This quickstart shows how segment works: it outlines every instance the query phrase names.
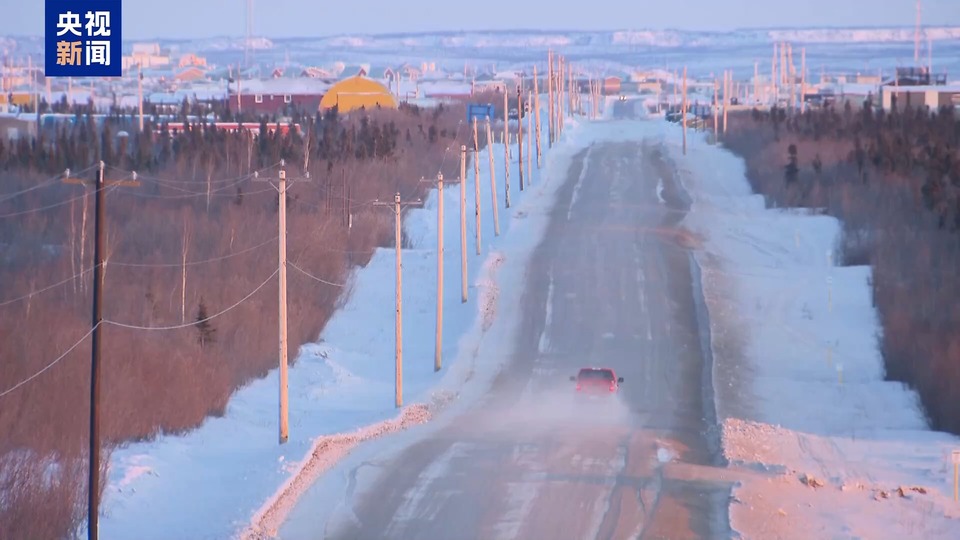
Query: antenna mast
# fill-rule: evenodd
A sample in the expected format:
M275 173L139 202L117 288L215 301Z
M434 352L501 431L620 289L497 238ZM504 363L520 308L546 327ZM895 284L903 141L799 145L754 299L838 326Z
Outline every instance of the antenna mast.
M922 0L917 0L916 5L916 17L915 40L915 59L914 57L915 64L919 66L920 61L921 25Z
M253 25L253 0L247 0L246 13L246 28L244 50L244 61L245 67L250 67L250 53Z

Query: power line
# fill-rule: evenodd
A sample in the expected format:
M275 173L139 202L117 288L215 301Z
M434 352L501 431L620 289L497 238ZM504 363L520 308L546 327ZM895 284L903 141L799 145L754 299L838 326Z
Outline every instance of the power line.
M108 261L110 265L126 267L134 267L157 268L191 266L220 261L245 254L256 250L277 240L280 236L276 236L259 244L244 249L239 251L208 259L174 263L136 263Z
M163 331L181 329L194 326L199 323L208 321L218 317L234 309L253 296L269 283L273 277L279 273L280 269L278 267L271 275L256 288L236 303L215 314L200 320L178 325L151 327L127 324L105 319L102 321L118 327L136 330L153 331Z
M78 273L61 281L31 292L22 296L0 302L0 307L15 303L43 293L55 288L63 285L88 273L95 268L91 267L86 269L85 269Z
M125 192L123 194L139 198L150 199L181 200L207 196L206 192L199 193L195 192L189 192L188 194L170 195L160 195L136 192ZM224 188L218 188L218 190L211 190L210 197L236 197L237 193L219 193ZM276 192L272 189L266 189L241 193L245 196L255 195L268 192ZM227 186L228 188L235 186Z
M58 357L43 368L37 372L0 393L0 398L1 398L11 393L19 388L35 379L51 368L62 360L92 334L99 324L91 328L74 344Z
M300 272L306 276L320 283L332 286L339 287L345 287L347 284L336 283L325 280L314 275L301 268L294 263L288 260L287 264Z
M279 166L281 162L278 162L254 171L233 177L214 180L210 182L214 184L229 183L253 178L262 173L267 172ZM176 180L149 175L138 174L138 180L162 184L193 184L207 181L199 180ZM122 173L130 174L134 172L123 169L113 166L108 166L109 169Z
M0 202L4 202L12 199L29 192L58 183L63 178L63 172L57 175L41 182L40 183L16 192L7 193L0 196ZM91 166L75 173L79 175L85 173L95 168L95 166Z
M42 207L6 214L0 214L0 218L16 217L17 216L40 212L46 210L66 205L78 200L84 199L90 194L86 193L85 194ZM109 192L119 186L114 185L114 186L99 188L101 189L105 189Z

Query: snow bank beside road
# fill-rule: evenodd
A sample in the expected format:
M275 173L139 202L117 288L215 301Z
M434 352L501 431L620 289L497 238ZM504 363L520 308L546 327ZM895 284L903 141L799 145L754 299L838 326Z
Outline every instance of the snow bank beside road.
M683 224L706 238L697 256L710 315L718 415L723 423L723 451L730 464L766 472L769 481L748 480L735 489L730 524L745 538L960 538L960 506L953 502L951 451L960 448L960 438L929 430L915 394L903 385L886 381L876 339L879 329L871 298L869 267L837 267L832 262L841 224L832 218L803 211L765 209L763 196L752 194L741 159L693 134L685 158L676 147L672 152L695 205Z
M435 413L436 403L459 391L483 366L473 363L465 368L457 365L470 341L460 341L477 320L489 326L496 304L477 304L495 288L476 278L495 252L499 241L527 233L510 231L515 226L525 228L521 214L503 211L504 145L495 143L492 148L499 192L501 238L494 237L487 151L483 150L480 161L482 254L475 255L474 176L470 166L467 179L469 304L460 302L459 187L449 183L444 192L446 240L445 252L444 369L439 374L433 371L436 295L436 190L431 191L423 208L407 212L404 227L414 246L403 251L404 290L404 403L426 405L428 410L405 410L400 418L394 404L394 249L378 249L368 264L353 275L351 297L326 326L318 342L302 346L289 373L290 437L286 445L277 445L277 370L235 392L223 417L208 418L201 427L181 436L164 436L155 441L130 444L114 452L104 498L100 532L106 538L168 539L173 538L226 538L250 528L252 518L269 524L289 508L290 495L302 492L299 475L320 473L336 459L314 455L324 443L340 452L385 430L401 430L423 419L418 413ZM512 199L519 210L527 199L539 197L540 176L535 166L524 193L518 191L515 148L511 165ZM310 294L310 285L290 283L291 293ZM578 121L567 119L567 139L573 135ZM552 151L543 155L549 162Z

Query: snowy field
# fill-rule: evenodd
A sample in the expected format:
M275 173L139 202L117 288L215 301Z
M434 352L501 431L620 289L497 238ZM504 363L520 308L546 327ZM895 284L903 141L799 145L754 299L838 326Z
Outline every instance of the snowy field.
M960 449L960 438L929 430L915 393L900 384L883 381L884 369L877 342L879 325L871 300L870 267L838 265L836 247L842 225L833 218L793 209L766 209L763 196L752 194L741 159L694 136L685 159L678 148L673 153L683 180L695 202L685 224L703 237L703 248L698 254L710 316L715 360L714 377L718 415L723 422L723 450L732 466L741 466L763 473L742 482L734 491L730 524L746 539L795 538L899 538L960 539L960 503L954 502L951 451Z
M745 539L794 538L960 538L960 503L953 502L951 451L960 449L959 438L929 430L913 391L885 381L876 339L879 329L870 296L869 268L838 266L834 251L841 225L832 218L794 210L765 209L763 198L750 192L742 160L689 132L688 156L681 156L679 130L667 122L619 123L614 127L571 119L564 139L544 155L543 170L534 170L524 193L518 190L517 164L511 164L512 209L503 208L504 146L493 145L501 236L493 235L488 154L480 155L482 253L475 250L473 165L468 165L467 203L468 303L460 302L459 185L445 186L445 239L444 370L433 372L436 274L436 192L432 190L423 209L410 210L404 226L415 247L404 251L404 410L394 409L394 251L384 248L353 278L351 300L331 320L318 343L304 346L290 372L291 438L285 446L277 446L277 378L275 372L236 393L224 418L213 418L189 435L129 446L114 453L101 527L104 538L261 538L278 533L285 539L314 538L349 493L369 478L347 477L365 458L395 450L437 429L482 396L506 358L517 324L516 303L500 301L520 294L527 259L543 234L558 186L576 152L601 138L663 137L694 205L683 224L703 240L697 255L711 319L716 407L723 424L723 450L733 469L743 471L731 502L731 526ZM612 109L608 101L603 117L609 120Z
M553 201L548 179L565 175L567 166L561 158L576 146L577 121L568 118L565 138L548 153L544 128L544 168L538 172L535 153L525 191L519 191L516 144L511 145L511 209L504 208L505 149L501 143L492 145L498 193L500 236L494 234L488 150L480 150L481 253L476 254L475 179L472 161L467 168L467 238L469 302L461 303L459 184L447 183L444 190L445 219L443 371L434 372L437 252L437 191L432 189L422 209L410 209L403 224L414 248L403 250L403 378L405 407L399 412L394 405L394 345L395 249L379 249L368 266L354 273L349 302L330 320L317 343L303 346L289 372L290 438L284 446L278 445L278 371L237 391L222 418L209 418L200 428L184 436L167 436L151 443L133 443L114 452L104 498L100 532L106 538L168 539L172 538L219 539L276 526L310 482L361 441L424 422L449 402L460 404L461 391L476 386L471 395L482 394L482 382L491 380L505 354L478 354L479 338L496 321L501 273L516 281L525 269L524 257L538 242L547 212ZM450 149L450 159L458 159L458 151Z

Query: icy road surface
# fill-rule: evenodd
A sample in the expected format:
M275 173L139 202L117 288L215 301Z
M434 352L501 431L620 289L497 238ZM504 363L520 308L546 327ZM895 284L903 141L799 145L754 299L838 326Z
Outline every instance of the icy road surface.
M521 302L524 316L512 359L483 401L442 428L398 453L375 455L349 473L363 482L351 483L343 510L310 537L448 540L535 538L709 538L729 536L728 505L731 485L717 459L719 442L708 389L709 353L704 354L704 315L697 274L687 247L689 239L676 228L690 202L672 173L673 167L659 145L660 128L651 123L651 135L635 142L598 142L578 155L559 194L546 238L533 256ZM610 366L625 379L620 392L590 404L578 403L569 376L585 365ZM630 115L634 104L625 102L615 116ZM281 530L281 538L298 537Z

